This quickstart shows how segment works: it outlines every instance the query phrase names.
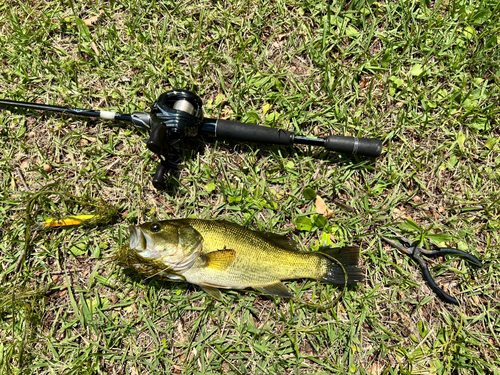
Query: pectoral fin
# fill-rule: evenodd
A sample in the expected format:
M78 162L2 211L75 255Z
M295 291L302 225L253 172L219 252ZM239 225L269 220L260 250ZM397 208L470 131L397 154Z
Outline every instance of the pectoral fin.
M286 298L294 298L294 297L290 292L286 286L282 283L278 281L277 283L271 284L264 286L260 286L256 289L258 289L267 294L279 297Z
M228 268L232 264L236 257L236 253L234 250L224 249L225 250L220 250L205 254L201 256L205 262L205 266L210 268L215 269L222 271Z

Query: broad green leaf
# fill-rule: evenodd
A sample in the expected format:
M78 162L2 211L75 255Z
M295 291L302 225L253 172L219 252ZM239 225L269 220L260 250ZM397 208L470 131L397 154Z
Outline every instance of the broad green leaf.
M358 29L357 31L353 26L349 25L346 30L346 36L349 37L355 37L359 35Z
M437 96L439 101L445 100L448 95L447 91L444 89L440 89L439 91L438 89Z
M279 118L279 113L275 112L273 112L266 116L266 121L269 122L276 122Z
M436 243L439 244L450 241L453 237L451 235L444 233L440 233L438 234L430 234L426 235L426 238L430 239Z
M477 32L473 27L469 26L468 26L463 30L463 34L466 39L471 40L477 33Z
M485 147L491 150L497 145L499 141L498 138L489 138L485 143Z
M248 110L246 114L247 119L243 122L256 123L257 123L260 121L260 117L257 111L252 110Z
M492 15L491 10L487 9L483 9L475 14L473 18L474 23L478 24L482 24L487 21L491 16Z
M242 200L242 196L228 196L228 202L231 203L237 203L241 201Z
M310 218L306 216L301 216L296 220L295 224L298 230L311 231L312 227L312 222Z
M205 190L210 193L211 193L216 189L216 185L213 181L205 185Z
M226 100L226 96L223 94L218 94L216 97L215 101L215 105L217 106L224 102Z
M306 200L311 200L315 199L317 194L316 191L311 188L305 188L303 191L303 195Z
M421 64L415 64L410 70L410 74L413 76L420 76L423 72L424 71Z
M89 29L85 22L79 18L76 18L75 20L77 27L79 31L80 36L82 40L89 42L91 41L91 37Z
M402 87L404 85L404 81L402 79L398 78L397 78L393 81L394 83L397 87L398 88Z
M321 215L313 215L312 219L314 223L318 228L322 228L326 226L327 224L327 219L325 216Z
M85 254L86 252L86 245L84 244L78 244L73 246L72 246L69 251L75 256L79 256Z
M404 230L421 232L421 229L418 225L418 224L413 221L409 219L407 219L404 223L400 224L399 227Z

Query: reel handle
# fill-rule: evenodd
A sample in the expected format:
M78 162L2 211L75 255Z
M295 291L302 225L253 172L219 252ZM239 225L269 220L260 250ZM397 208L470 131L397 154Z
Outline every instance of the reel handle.
M152 183L156 190L164 190L166 187L165 178L164 176L168 169L166 165L162 162L160 162L153 177Z
M167 131L166 126L161 123L156 124L152 127L149 139L145 142L149 150L156 154L160 154L162 149L166 143L166 133Z

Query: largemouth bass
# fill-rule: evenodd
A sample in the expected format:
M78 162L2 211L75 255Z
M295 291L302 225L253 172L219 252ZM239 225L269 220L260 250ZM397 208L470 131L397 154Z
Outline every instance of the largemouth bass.
M220 289L240 289L253 288L271 295L289 298L294 297L281 280L309 278L332 284L351 284L363 280L362 270L358 266L359 248L353 247L327 249L317 252L298 251L294 242L283 236L251 230L229 222L193 219L177 219L143 224L130 228L130 247L122 249L117 258L119 264L130 268L147 277L156 277L173 280L181 280L198 285L213 296L220 298Z

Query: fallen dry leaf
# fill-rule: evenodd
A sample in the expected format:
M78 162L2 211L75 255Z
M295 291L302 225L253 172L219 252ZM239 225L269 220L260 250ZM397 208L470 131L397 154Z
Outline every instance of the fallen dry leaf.
M47 163L43 165L43 170L47 173L51 172L52 170L52 166L49 164Z
M367 372L372 375L380 375L383 371L383 367L377 362L372 365L372 366Z
M91 46L96 55L96 56L100 56L100 53L95 42L93 40L91 43Z
M86 26L90 28L94 27L97 23L100 17L104 12L102 9L99 14L96 16L91 17L83 20L83 21L86 25Z
M318 214L320 214L327 218L330 218L334 216L334 214L333 210L328 209L328 208L324 200L318 195L316 197L315 207L316 205L315 212Z
M21 165L21 169L26 170L28 169L29 165L29 161L30 160L26 159L22 161L20 167Z

